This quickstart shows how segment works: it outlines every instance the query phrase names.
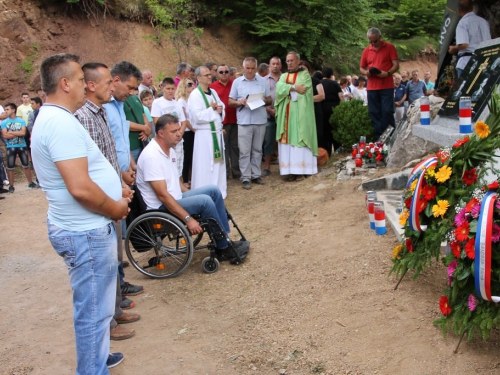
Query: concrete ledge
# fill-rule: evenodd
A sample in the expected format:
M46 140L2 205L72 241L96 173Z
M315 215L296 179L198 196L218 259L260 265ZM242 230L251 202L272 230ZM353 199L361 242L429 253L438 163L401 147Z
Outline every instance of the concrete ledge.
M383 176L379 178L366 181L362 183L362 189L366 191L371 190L375 191L386 190L404 190L405 187L412 169L410 168L403 171Z
M414 125L412 130L412 134L426 140L433 142L442 146L447 146L451 147L457 140L462 138L468 134L459 133L457 127L454 129L448 126L439 125L435 124L434 125Z

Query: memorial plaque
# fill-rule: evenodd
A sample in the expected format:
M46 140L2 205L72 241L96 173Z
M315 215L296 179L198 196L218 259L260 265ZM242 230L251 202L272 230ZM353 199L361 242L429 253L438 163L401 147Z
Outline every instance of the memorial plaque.
M470 59L461 76L457 82L458 87L447 97L440 110L439 115L447 117L459 117L459 102L461 96L470 96L472 100L472 122L475 122L480 114L487 105L493 90L500 80L500 45L498 44L480 48L478 48Z

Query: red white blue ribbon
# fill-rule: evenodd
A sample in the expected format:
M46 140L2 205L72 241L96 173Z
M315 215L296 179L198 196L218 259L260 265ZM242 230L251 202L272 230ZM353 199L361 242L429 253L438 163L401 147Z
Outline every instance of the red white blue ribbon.
M419 209L421 198L420 200L422 186L423 184L425 174L427 169L437 165L437 157L430 157L423 162L416 166L412 172L407 187L417 178L417 182L413 194L410 207L409 223L410 227L413 231L425 231L428 227L425 225L420 225L418 207ZM419 175L418 170L421 170Z
M478 224L475 243L475 287L477 295L481 297L482 299L497 303L500 302L500 297L496 296L491 296L491 274L492 244L491 238L492 234L493 214L495 201L497 198L497 194L490 191L484 196L481 206L480 214L478 220Z
M410 174L409 179L407 183L406 188L407 189L410 187L412 182L419 176L418 172L424 168L424 172L429 166L433 166L429 164L437 165L437 161L437 157L427 157L429 158L425 159L421 162L415 166ZM436 162L435 164L432 163Z

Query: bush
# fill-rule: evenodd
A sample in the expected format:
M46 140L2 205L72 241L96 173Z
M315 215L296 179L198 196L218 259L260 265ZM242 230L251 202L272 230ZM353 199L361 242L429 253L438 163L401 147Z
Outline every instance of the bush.
M366 136L367 141L371 141L373 137L373 127L367 107L363 105L363 101L355 99L347 102L343 102L334 109L330 119L330 123L332 127L333 138L340 143L341 143L343 147L349 149L354 144L359 142L360 136Z

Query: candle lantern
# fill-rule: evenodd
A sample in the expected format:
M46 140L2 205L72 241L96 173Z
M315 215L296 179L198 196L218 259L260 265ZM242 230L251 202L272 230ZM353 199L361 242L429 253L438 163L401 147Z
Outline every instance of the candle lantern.
M471 118L471 112L472 114L471 105L472 107L471 97L461 97L459 104L459 113L460 129L460 133L472 133Z

